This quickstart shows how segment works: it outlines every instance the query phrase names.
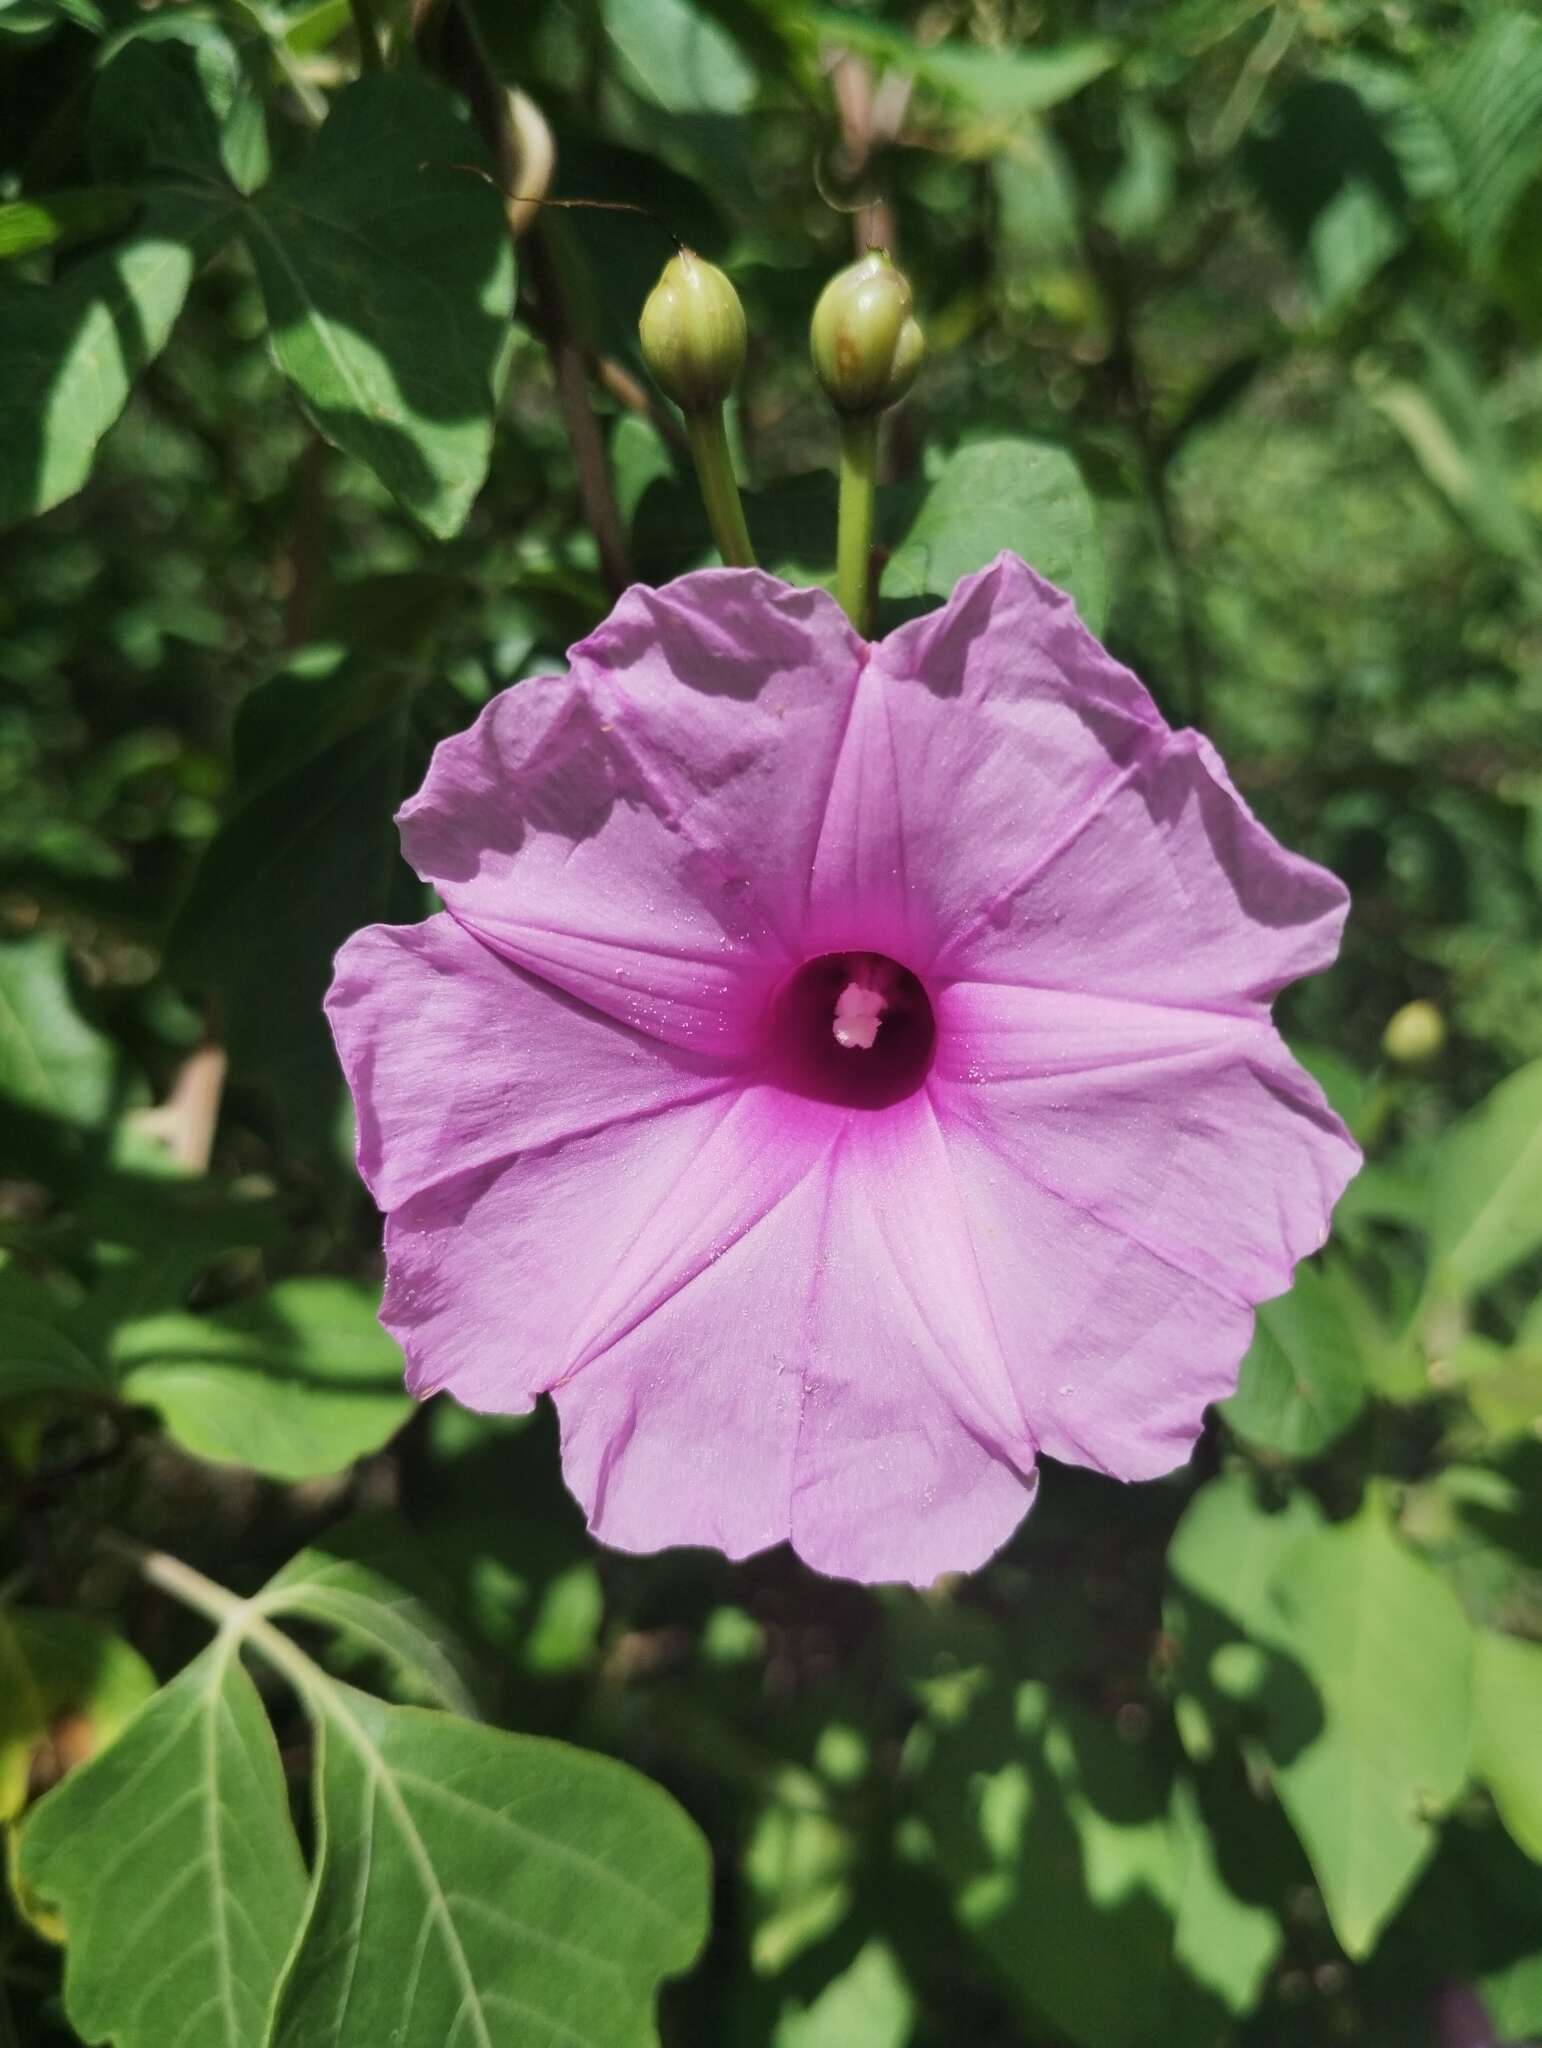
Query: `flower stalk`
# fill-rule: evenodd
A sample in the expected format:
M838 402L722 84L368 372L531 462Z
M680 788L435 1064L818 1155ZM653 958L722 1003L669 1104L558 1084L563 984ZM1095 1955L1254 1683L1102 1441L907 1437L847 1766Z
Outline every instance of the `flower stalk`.
M742 371L746 350L746 325L742 305L730 280L716 267L684 248L668 263L643 309L639 328L643 355L652 377L681 410L711 533L723 561L730 566L754 566L755 559L729 450L723 404Z
M836 598L858 632L870 638L873 627L873 590L870 570L875 511L878 444L878 413L843 414L839 420L840 444L836 578Z
M755 566L755 557L733 468L721 404L707 410L685 413L686 430L702 497L713 538L725 565L741 567Z
M874 520L879 415L905 395L920 368L925 346L922 331L912 312L909 283L883 250L874 250L830 279L816 305L809 334L814 370L839 419L840 445L836 594L853 625L867 637L872 631L871 551Z

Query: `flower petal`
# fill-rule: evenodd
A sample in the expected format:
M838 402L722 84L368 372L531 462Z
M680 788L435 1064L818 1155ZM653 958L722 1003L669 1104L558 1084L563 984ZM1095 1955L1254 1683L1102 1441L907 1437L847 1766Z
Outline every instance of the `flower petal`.
M1022 1412L931 1107L921 1094L895 1112L855 1118L832 1165L808 1305L804 1405L795 1465L791 1539L800 1556L819 1570L862 1580L929 1584L944 1572L974 1570L1006 1542L1032 1502L1036 1443Z
M797 1256L804 1201L840 1122L822 1105L811 1115L768 1090L744 1090L674 1109L645 1122L609 1128L429 1192L392 1216L388 1226L389 1278L381 1317L408 1353L410 1385L421 1395L443 1387L473 1409L522 1411L539 1391L554 1390L563 1425L565 1475L603 1539L628 1550L707 1542L739 1557L785 1538L801 1384L786 1306L808 1282Z
M1252 1331L1252 1308L1289 1288L1294 1264L1325 1242L1332 1206L1360 1162L1354 1143L1266 1023L1037 991L962 984L948 989L939 1039L950 1048L928 1083L964 1197L985 1283L1028 1417L1044 1451L1127 1478L1148 1477L1181 1461L1200 1429L1205 1404L1230 1392Z
M659 591L634 586L598 631L572 651L570 675L527 682L496 697L470 729L438 747L422 790L398 814L405 855L456 916L510 959L608 1014L679 1045L736 1053L748 1048L770 986L800 954L805 886L835 760L865 649L825 593L793 589L757 572L722 570L687 576Z
M810 893L809 953L864 947L885 952L922 974L952 951L955 936L977 924L983 907L1055 843L1166 731L1143 686L1104 652L1080 624L1070 599L1008 554L961 583L942 610L900 629L875 648L857 692L829 795Z
M928 1111L919 1148L888 1116L849 1111L756 1086L585 1135L428 1189L393 1213L388 1226L389 1279L382 1318L408 1352L410 1382L421 1395L444 1387L471 1408L520 1410L549 1388L562 1416L564 1472L602 1540L628 1551L708 1543L738 1557L788 1537L817 1568L857 1578L918 1581L979 1563L1004 1541L1028 1505L1033 1452L978 1288L950 1304L968 1246L932 1216L924 1173L938 1160Z
M771 1212L736 1237L605 1354L556 1386L566 1474L600 1539L623 1550L650 1550L676 1542L715 1544L733 1557L789 1536L806 1563L843 1578L920 1583L983 1563L1010 1535L1031 1501L1033 1453L978 1292L957 1301L959 1244L934 1218L923 1178L930 1118L906 1132L892 1116L800 1108L765 1091L744 1105L750 1119L801 1125L808 1167Z
M412 927L372 926L357 933L340 949L325 1006L358 1115L358 1170L379 1205L388 1210L448 1178L504 1163L517 1155L721 1092L731 1075L726 1063L661 1045L563 996L502 959L444 913Z
M1283 849L1239 798L1208 741L1194 732L1179 732L1131 762L1048 850L1027 860L1007 885L981 903L976 921L951 940L943 970L969 977L1126 997L1152 1005L1260 1017L1283 986L1329 965L1336 955L1348 904L1348 892L1330 872Z

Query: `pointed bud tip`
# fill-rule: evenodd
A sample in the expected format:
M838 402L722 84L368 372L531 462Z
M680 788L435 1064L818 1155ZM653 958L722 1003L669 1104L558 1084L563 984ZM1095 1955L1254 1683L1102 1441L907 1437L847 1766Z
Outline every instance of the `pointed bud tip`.
M746 322L736 288L719 268L684 248L665 267L641 314L640 341L648 369L663 391L686 413L708 411L724 402L743 369L746 349Z
M840 411L860 413L884 409L902 398L915 379L925 353L924 335L912 311L909 283L884 250L873 250L828 281L815 308L810 331L812 361L817 375L832 404Z

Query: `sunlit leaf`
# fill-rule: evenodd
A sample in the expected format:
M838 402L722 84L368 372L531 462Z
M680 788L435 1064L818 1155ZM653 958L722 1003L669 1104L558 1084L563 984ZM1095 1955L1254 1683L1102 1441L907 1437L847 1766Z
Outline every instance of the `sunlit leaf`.
M112 1102L115 1056L111 1042L82 1019L69 992L66 946L56 937L40 934L0 946L0 1096L6 1105L82 1128L101 1123Z
M475 1718L478 1712L475 1670L460 1640L442 1616L447 1589L438 1582L415 1535L384 1517L360 1517L339 1527L297 1555L270 1581L256 1601L256 1611L268 1616L300 1618L323 1626L351 1664L378 1665L409 1699Z
M734 116L744 113L758 92L756 71L725 29L706 11L685 0L603 0L605 31L628 83L659 108L674 115L711 114Z
M0 526L40 513L78 490L88 477L97 443L118 418L135 379L166 343L199 261L221 242L232 221L228 204L189 193L161 196L147 203L126 237L71 266L53 285L7 284L0 291Z
M23 1829L20 1866L24 1880L41 1901L59 1911L67 1937L65 1999L71 2021L84 2037L123 2048L251 2048L265 2040L270 2002L304 1906L305 1873L289 1817L277 1746L254 1686L229 1640L221 1639L154 1697L107 1750L69 1776L32 1811Z
M1457 167L1457 201L1462 224L1480 261L1495 251L1517 202L1542 167L1542 26L1525 10L1495 12L1463 45L1435 103L1450 135Z
M890 1946L875 1939L860 1949L851 1964L834 1977L805 2010L785 2015L778 2024L769 2048L905 2048L912 2038L916 2004Z
M960 1918L1027 2013L1085 2048L1136 2048L1154 2037L1181 2043L1188 2037L1171 2026L1189 1990L1173 1960L1173 1844L1166 1821L1167 1788L1148 1754L1120 1742L1111 1725L1053 1698L1046 1687L1033 1682L979 1701L956 1731L939 1729L916 1791Z
M346 1280L316 1277L284 1281L259 1297L207 1315L169 1313L129 1322L115 1334L110 1353L125 1399L155 1408L179 1442L200 1457L246 1466L291 1481L336 1472L387 1442L412 1410L400 1383L400 1353L376 1320L376 1291Z
M1479 1292L1542 1246L1542 1061L1536 1061L1508 1078L1444 1140L1432 1164L1431 1254L1437 1288L1465 1295Z
M494 411L512 341L513 264L503 203L480 162L478 140L449 93L418 75L365 77L340 94L307 156L263 190L246 214L246 232L267 303L273 352L325 438L370 466L407 510L441 538L458 531L484 478L491 449Z
M140 203L136 194L124 187L100 185L0 204L0 259L11 258L50 248L61 250L98 237L122 226L132 218Z
M1367 1391L1364 1363L1354 1330L1334 1289L1313 1267L1302 1266L1289 1293L1260 1307L1254 1341L1243 1361L1237 1392L1219 1407L1230 1428L1250 1442L1288 1457L1315 1457L1345 1431L1363 1406Z
M705 1935L707 1866L696 1829L661 1791L619 1764L554 1743L510 1735L419 1708L388 1706L333 1682L316 1696L319 1874L304 1933L278 2009L273 2048L442 2048L451 2038L479 2048L518 2042L564 2048L653 2048L652 2008L659 1980L689 1966Z
M1275 1641L1302 1666L1321 1700L1319 1728L1277 1720L1270 1732L1279 1796L1317 1874L1336 1933L1350 1956L1365 1956L1435 1848L1437 1818L1451 1806L1467 1780L1472 1748L1472 1637L1445 1580L1398 1539L1379 1500L1372 1496L1351 1521L1315 1530L1286 1552L1277 1565L1272 1591L1280 1619Z
M26 1799L33 1749L45 1726L42 1700L30 1662L11 1615L0 1605L0 1823L11 1821L20 1811Z
M1072 595L1085 622L1094 631L1101 629L1107 606L1106 571L1093 503L1071 455L1053 444L1022 439L969 442L948 458L884 569L880 592L885 599L947 598L960 577L988 564L1003 548L1016 552L1039 573Z
M1475 1639L1476 1772L1489 1787L1504 1824L1517 1844L1536 1861L1542 1862L1542 1644L1483 1630Z
M215 22L193 15L167 14L150 19L116 42L96 81L90 134L92 161L103 175L124 179L150 177L167 171L219 189L224 184L244 194L265 181L270 167L263 104L236 45Z
M1215 1995L1229 2012L1240 2015L1252 2011L1284 1940L1276 1913L1234 1891L1219 1857L1219 1848L1193 1782L1185 1776L1174 1784L1169 1814L1173 1851L1174 1956L1196 1983Z

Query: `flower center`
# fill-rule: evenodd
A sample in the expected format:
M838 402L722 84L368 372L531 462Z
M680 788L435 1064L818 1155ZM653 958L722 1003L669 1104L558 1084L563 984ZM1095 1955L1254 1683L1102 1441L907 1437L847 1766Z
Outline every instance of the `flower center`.
M929 1072L935 1043L935 1023L930 1001L916 976L893 959L874 953L855 952L823 955L805 963L784 983L772 1003L768 1017L768 1054L775 1081L792 1092L853 1107L885 1107L915 1092Z

